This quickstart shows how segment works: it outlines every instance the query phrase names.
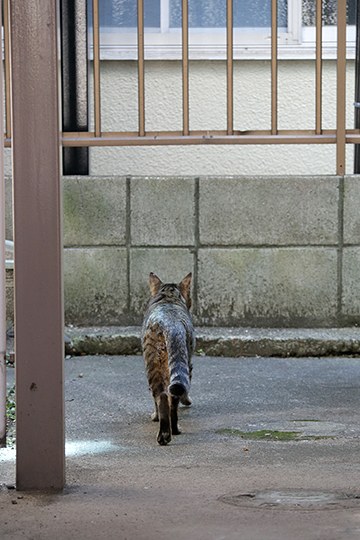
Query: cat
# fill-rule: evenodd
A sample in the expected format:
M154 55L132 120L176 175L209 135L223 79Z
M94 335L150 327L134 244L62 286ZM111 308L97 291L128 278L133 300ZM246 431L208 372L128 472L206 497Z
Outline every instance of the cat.
M159 421L159 430L157 436L157 442L161 445L167 445L171 440L171 436L181 433L178 424L178 409L179 401L186 406L190 406L192 402L188 394L189 393L192 374L192 365L191 356L195 347L195 335L190 311L191 303L190 291L192 275L190 272L179 284L169 283L163 283L158 276L151 272L149 276L150 298L144 318L142 329L142 343L146 372L150 390L154 398L155 410L151 417L153 421Z

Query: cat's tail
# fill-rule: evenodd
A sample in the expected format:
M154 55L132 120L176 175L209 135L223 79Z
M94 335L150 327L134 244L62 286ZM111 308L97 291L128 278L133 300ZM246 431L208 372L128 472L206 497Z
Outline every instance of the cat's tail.
M189 353L187 348L186 331L182 325L178 325L167 332L165 336L168 354L168 360L170 375L169 393L172 395L181 398L189 393L190 387Z

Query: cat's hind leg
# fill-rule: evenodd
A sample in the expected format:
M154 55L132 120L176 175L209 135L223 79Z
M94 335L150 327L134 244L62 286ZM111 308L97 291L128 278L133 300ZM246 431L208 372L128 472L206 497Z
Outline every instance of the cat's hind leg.
M180 398L180 401L183 406L190 407L192 404L192 400L186 391ZM189 352L189 363L188 361L189 369L189 377L191 383L192 378L193 364L192 366L191 352Z
M171 440L170 412L169 400L167 392L161 392L156 398L159 420L159 431L157 435L157 442L161 445L167 445Z
M178 411L179 397L175 396L171 395L173 396L170 396L170 403L171 403L170 407L171 429L173 435L177 435L181 433L178 423Z
M157 405L156 400L154 400L154 411L151 415L151 420L154 422L158 422L159 420L158 406Z
M190 407L192 404L192 400L188 394L188 393L185 392L181 397L180 400L181 404L187 407Z

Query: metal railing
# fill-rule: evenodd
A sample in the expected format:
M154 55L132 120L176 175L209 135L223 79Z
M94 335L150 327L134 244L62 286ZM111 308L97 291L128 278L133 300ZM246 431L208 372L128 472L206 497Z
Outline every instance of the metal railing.
M66 146L204 144L225 144L332 143L337 145L337 170L342 175L344 168L346 143L360 143L360 132L345 128L345 66L346 1L338 1L337 103L337 124L334 130L323 130L321 119L321 49L317 47L316 126L315 130L279 131L277 121L277 73L278 67L276 18L277 2L272 0L272 55L271 130L241 132L233 129L233 47L232 0L227 0L227 130L214 132L193 131L189 129L188 27L187 0L182 0L183 12L182 33L183 121L182 132L146 132L144 69L144 0L138 0L138 91L139 107L137 132L103 132L101 128L100 69L98 0L93 0L95 129L90 133L63 133L60 141L58 106L59 87L57 73L57 2L36 1L37 9L22 0L11 0L12 16L9 26L9 0L4 0L5 47L6 125L0 127L5 134L6 144L13 146L14 196L14 240L16 252L15 306L16 330L17 431L16 484L18 489L62 489L65 481L64 426L64 394L63 363L64 358L62 281L61 188L59 142ZM0 309L0 407L5 409L5 374L4 353L6 345L4 309ZM0 445L5 429L5 415L0 412ZM2 165L0 169L2 191L0 202L5 200ZM11 73L9 59L10 44L13 61ZM0 94L2 102L2 73L0 73ZM318 18L317 30L319 42L321 29ZM6 242L1 241L2 259ZM12 108L15 113L11 123L10 112ZM0 149L0 165L4 151ZM6 234L2 225L1 237ZM11 105L11 78L13 101ZM46 385L42 383L46 372ZM321 7L318 1L318 15Z
M145 83L144 0L137 0L137 63L138 93L138 131L102 131L101 101L99 0L92 0L93 68L94 94L94 131L74 132L63 132L62 143L66 147L184 145L209 145L314 144L335 144L337 148L336 169L337 174L345 174L345 148L348 143L360 143L360 130L347 129L345 124L346 98L345 84L346 80L346 0L338 0L337 15L337 100L336 123L333 129L322 129L322 0L316 0L315 18L316 39L315 66L315 108L314 129L278 130L278 5L277 0L271 0L271 129L249 130L234 130L234 94L233 71L234 66L233 13L233 0L226 0L226 107L227 111L226 130L190 130L189 113L189 27L188 0L182 0L182 129L175 131L146 131ZM8 12L9 0L4 0L4 11L6 114L6 145L10 145L11 135L10 108L10 77L8 52L9 48Z

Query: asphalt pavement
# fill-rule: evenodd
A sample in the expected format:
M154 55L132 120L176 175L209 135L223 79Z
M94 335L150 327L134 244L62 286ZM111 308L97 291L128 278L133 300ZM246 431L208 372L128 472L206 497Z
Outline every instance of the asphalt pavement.
M67 484L63 494L22 493L10 488L15 482L15 453L13 449L0 450L0 536L2 540L33 539L113 539L144 540L161 539L322 540L355 540L360 538L360 358L241 358L195 357L192 389L193 407L180 409L181 435L175 436L168 446L160 447L156 442L157 424L151 421L152 401L147 385L141 356L82 356L65 360L66 386ZM8 383L12 383L15 371L8 367Z

